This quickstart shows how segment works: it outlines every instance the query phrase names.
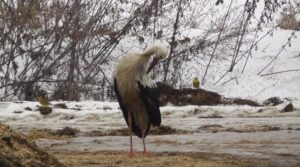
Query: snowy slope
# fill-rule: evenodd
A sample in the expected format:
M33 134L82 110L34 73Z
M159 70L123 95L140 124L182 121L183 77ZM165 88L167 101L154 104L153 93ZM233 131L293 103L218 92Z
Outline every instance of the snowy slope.
M300 71L296 71L283 73L273 74L275 75L262 76L260 75L283 71L300 69L300 38L295 37L300 36L300 32L296 32L294 37L291 40L291 46L286 46L281 53L281 51L284 45L288 42L288 38L291 37L292 31L283 30L277 29L279 30L274 31L272 37L270 34L260 42L257 47L257 51L254 51L248 62L243 75L241 73L244 63L238 64L237 69L235 69L233 76L236 76L238 79L238 84L234 81L229 82L229 83L221 86L225 95L230 96L248 97L252 98L265 99L272 96L278 96L284 98L289 97L296 98L300 99ZM269 63L273 60L277 55L278 57L259 75L258 73ZM266 29L260 34L264 34L268 29Z
M258 32L257 37L255 37L255 32L249 34L247 37L248 42L241 48L241 52L238 56L239 60L232 72L227 73L230 67L233 51L228 49L224 51L224 54L216 55L216 58L213 59L205 79L205 83L202 88L217 92L227 97L237 97L248 98L258 100L262 100L274 96L278 96L284 98L293 98L300 99L300 71L294 71L281 73L270 75L264 75L267 74L284 71L300 69L300 37L300 32L293 32L295 31L277 29L273 30L270 28L264 28L263 30ZM208 56L193 62L188 62L183 65L182 84L185 87L192 87L192 81L194 77L203 78L209 59L211 55ZM247 59L248 54L240 58L251 46L253 37L259 39L263 37L255 46L250 55L247 63L243 72L244 65ZM291 37L291 45L289 46L288 41ZM220 79L224 74L226 74L224 78ZM266 69L265 67L270 63L270 64ZM276 57L275 61L271 61Z

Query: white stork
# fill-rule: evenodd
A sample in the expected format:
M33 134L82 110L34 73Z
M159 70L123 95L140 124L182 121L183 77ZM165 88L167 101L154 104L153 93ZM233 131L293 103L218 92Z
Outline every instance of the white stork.
M166 47L160 43L156 43L141 53L129 53L124 56L119 62L116 67L114 74L114 87L117 98L124 117L127 124L130 129L130 149L129 156L132 157L133 156L132 139L132 132L136 134L140 138L142 138L143 142L143 155L145 156L149 155L146 150L145 142L145 138L149 131L150 125L155 126L159 126L161 123L161 116L159 106L159 95L156 88L156 82L149 77L147 73L162 59L166 58L168 51ZM146 72L146 67L153 54L154 54L152 64L151 62L149 68Z

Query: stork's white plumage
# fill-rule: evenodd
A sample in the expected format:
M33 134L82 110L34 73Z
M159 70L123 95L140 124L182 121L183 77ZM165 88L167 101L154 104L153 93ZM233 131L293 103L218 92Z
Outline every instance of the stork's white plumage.
M149 131L151 125L155 126L159 126L161 122L161 118L158 99L159 95L156 88L156 83L147 74L159 61L167 56L168 50L164 45L157 43L147 49L141 53L129 53L124 56L119 62L116 67L114 75L114 82L115 92L119 102L119 104L126 122L131 131L130 132L130 142L131 146L129 155L133 157L132 140L132 136L131 132L133 132L139 137L143 139L144 153L142 154L147 155L144 139L147 135ZM153 55L153 60L148 70L145 69L152 56Z

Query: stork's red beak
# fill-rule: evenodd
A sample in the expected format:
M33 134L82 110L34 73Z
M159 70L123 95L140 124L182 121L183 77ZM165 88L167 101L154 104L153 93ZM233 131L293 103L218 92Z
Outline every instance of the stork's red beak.
M148 74L155 66L156 65L158 64L159 60L159 59L154 57L152 62L151 62L149 67L147 71Z

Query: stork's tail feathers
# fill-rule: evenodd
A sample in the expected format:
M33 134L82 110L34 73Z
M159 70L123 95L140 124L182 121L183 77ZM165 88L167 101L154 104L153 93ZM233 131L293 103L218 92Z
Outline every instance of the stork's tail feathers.
M163 55L164 58L167 55L168 51L167 47L164 44L160 43L156 43L146 49L142 54L142 55L146 56L150 56L154 54Z

